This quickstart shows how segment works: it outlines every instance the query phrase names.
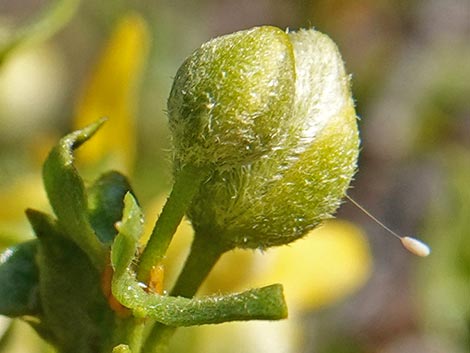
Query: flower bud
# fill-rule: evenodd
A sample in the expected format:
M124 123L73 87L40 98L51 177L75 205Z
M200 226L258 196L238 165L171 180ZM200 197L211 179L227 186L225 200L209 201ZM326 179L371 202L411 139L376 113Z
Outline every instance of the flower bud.
M188 214L197 233L207 233L226 247L261 248L285 244L301 237L335 212L349 185L357 166L359 139L349 80L336 45L326 36L312 29L288 33L272 27L260 27L214 39L195 51L178 71L169 100L169 118L175 146L176 174L182 166L189 164L212 169L209 180L203 183L190 208Z
M217 38L204 44L187 59L178 71L169 97L168 108L171 130L176 153L175 160L182 165L189 164L219 169L253 162L265 155L274 147L281 144L286 135L292 112L294 98L295 70L292 46L284 32L277 28L265 26Z

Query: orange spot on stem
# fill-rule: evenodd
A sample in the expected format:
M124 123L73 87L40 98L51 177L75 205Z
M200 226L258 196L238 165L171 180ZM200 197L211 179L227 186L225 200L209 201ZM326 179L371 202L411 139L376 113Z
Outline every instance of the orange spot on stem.
M164 267L161 263L157 265L152 267L150 274L150 276L148 286L149 291L155 293L162 295L163 293L164 270Z

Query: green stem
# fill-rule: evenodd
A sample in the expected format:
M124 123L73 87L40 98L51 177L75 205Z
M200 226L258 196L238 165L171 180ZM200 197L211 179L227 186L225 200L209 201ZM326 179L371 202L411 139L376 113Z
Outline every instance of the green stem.
M170 341L177 328L178 327L167 326L163 324L157 322L153 327L149 334L147 339L144 344L142 349L142 353L164 353L168 352L169 344Z
M191 202L206 174L200 168L196 168L192 166L185 166L179 173L176 178L172 191L155 225L146 247L140 258L137 274L138 280L145 283L148 282L152 267L161 262L165 254L173 236L190 203Z
M209 236L196 233L194 240L192 244L190 253L173 289L171 293L172 296L181 296L191 298L196 293L200 286L222 254L228 250ZM157 323L152 329L143 347L142 353L163 353L167 352L170 340L177 328Z
M114 332L114 345L119 344L124 344L129 347L131 352L135 353L140 351L142 343L143 337L143 333L145 326L145 320L138 318L131 317L129 318L117 318L115 331Z

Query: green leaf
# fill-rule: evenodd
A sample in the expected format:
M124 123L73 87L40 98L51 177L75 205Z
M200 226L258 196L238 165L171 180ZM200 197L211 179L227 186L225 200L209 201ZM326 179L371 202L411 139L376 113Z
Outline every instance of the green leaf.
M131 309L135 317L149 317L168 326L188 326L219 323L233 321L258 320L278 320L287 317L287 309L285 304L281 285L277 284L261 288L253 289L240 293L223 296L215 296L192 299L181 297L173 297L147 293L128 270L113 279L113 294L120 303Z
M42 309L40 330L47 332L49 341L53 343L59 352L70 352L93 353L98 351L110 340L114 314L109 308L101 290L100 281L100 272L94 267L89 258L77 245L63 235L59 226L53 218L38 211L28 210L27 215L39 240L37 259L39 271L39 290Z
M125 272L132 262L136 254L138 243L143 231L143 215L134 197L128 192L124 198L124 208L122 221L119 223L118 228L119 232L113 244L111 252L111 261L114 271L119 274Z
M12 317L16 317L26 315L34 315L39 313L40 309L38 291L38 270L35 257L36 257L38 241L33 240L9 248L0 254L0 314Z
M88 194L89 220L101 242L107 244L111 244L117 233L115 223L122 219L124 202L124 197L127 192L131 191L131 187L126 177L118 172L112 171L101 176L87 191Z
M97 122L88 126L83 129L71 133L62 138L56 146L51 151L44 165L43 172L43 177L46 190L50 203L54 211L58 218L59 224L62 229L65 236L69 238L75 243L89 256L93 263L98 268L103 268L106 257L105 248L96 235L88 219L88 210L87 197L84 184L81 178L73 164L73 150L77 148L91 137L105 121L102 119Z

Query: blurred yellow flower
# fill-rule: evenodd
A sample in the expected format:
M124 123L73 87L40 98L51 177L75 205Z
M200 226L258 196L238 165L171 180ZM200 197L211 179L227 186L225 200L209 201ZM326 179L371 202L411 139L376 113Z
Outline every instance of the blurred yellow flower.
M268 321L255 321L226 323L215 325L209 325L179 329L171 343L171 353L236 353L298 353L302 348L302 328L300 322L295 320L290 319L276 322Z
M267 253L271 266L261 273L256 281L260 284L266 283L279 282L284 285L286 298L291 308L295 306L303 310L313 309L333 303L352 293L365 283L371 272L371 256L367 242L363 233L358 227L349 222L342 220L330 220L317 229L312 231L307 237L295 242L291 246L275 249L272 254Z
M85 86L78 102L74 124L75 129L80 128L93 122L102 117L108 117L111 121L104 125L100 132L83 147L78 152L78 161L83 165L89 165L93 166L99 163L101 168L104 162L106 169L113 168L129 173L132 169L135 156L136 142L136 135L135 122L137 107L137 97L138 89L147 54L149 36L145 21L137 14L129 14L120 20L117 26Z
M0 251L3 245L7 246L21 241L32 236L32 231L30 226L26 221L26 217L23 212L30 206L37 209L48 210L47 199L40 176L36 174L28 174L17 178L14 182L7 186L0 188L0 204L9 206L0 208Z
M205 292L240 290L244 288L279 283L283 284L286 298L290 309L310 310L331 304L350 294L360 287L367 279L371 271L371 256L368 244L362 231L356 226L349 222L337 219L328 221L322 226L310 232L306 237L286 246L270 249L264 253L241 250L237 250L224 255L209 277L204 287Z

